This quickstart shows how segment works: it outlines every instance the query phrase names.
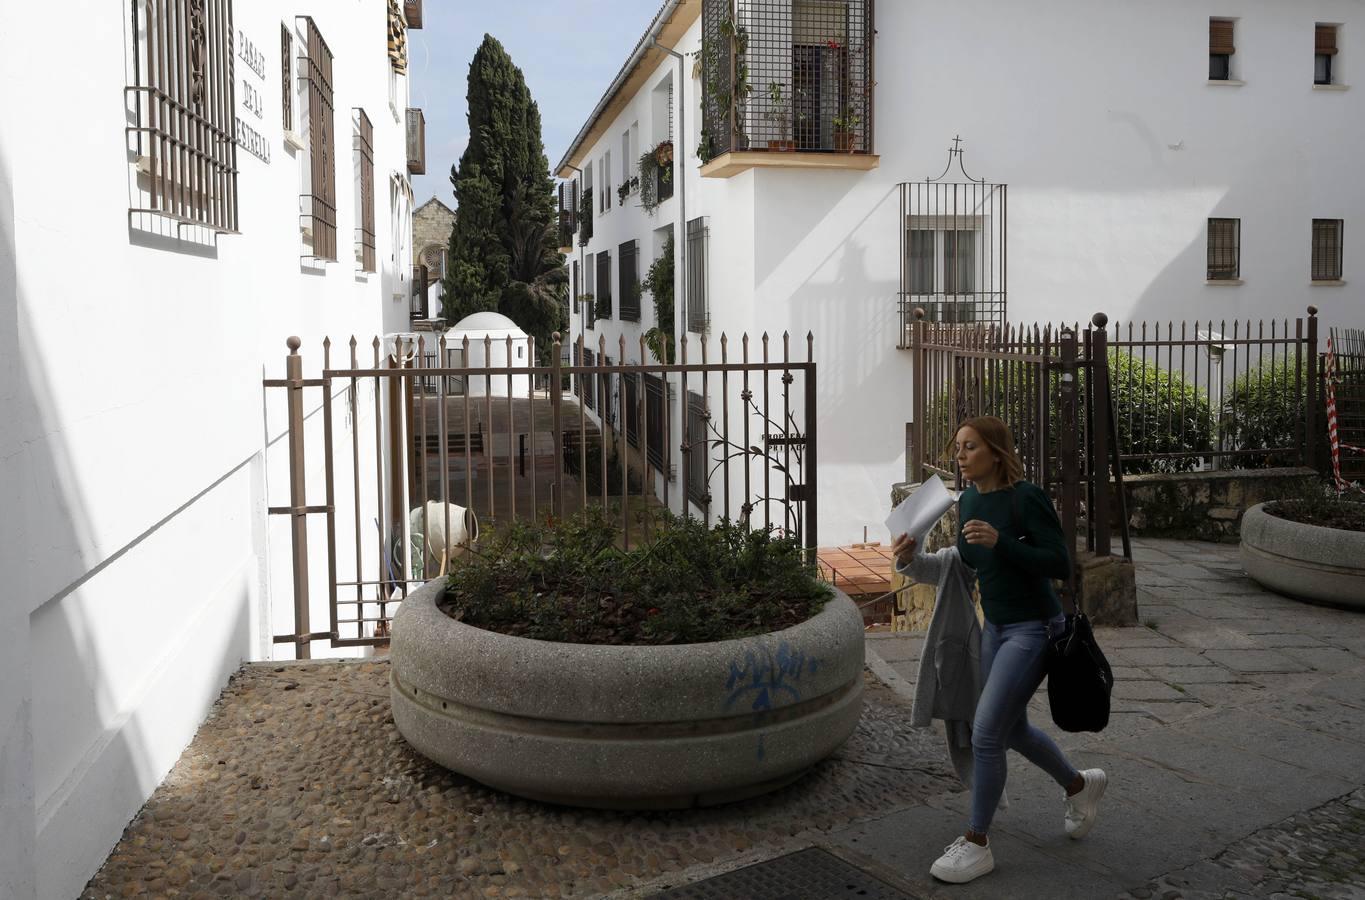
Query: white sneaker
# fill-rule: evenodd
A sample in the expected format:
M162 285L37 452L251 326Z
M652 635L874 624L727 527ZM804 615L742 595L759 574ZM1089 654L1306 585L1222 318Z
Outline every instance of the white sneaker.
M944 854L931 866L931 875L940 880L952 883L966 883L992 871L994 867L993 856L989 845L983 847L960 836L945 849Z
M1085 784L1081 791L1071 796L1064 795L1066 810L1064 818L1065 830L1070 838L1079 839L1085 836L1092 828L1097 818L1099 803L1107 786L1107 776L1103 770L1096 768L1081 771Z

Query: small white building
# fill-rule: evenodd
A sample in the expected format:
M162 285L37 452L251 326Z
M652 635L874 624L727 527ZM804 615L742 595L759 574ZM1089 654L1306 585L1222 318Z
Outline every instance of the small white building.
M451 366L471 368L519 368L533 365L529 336L508 317L494 311L481 311L467 316L444 333ZM466 393L470 396L528 397L531 376L524 374L511 375L496 375L490 378L479 375L466 376ZM464 341L468 339L468 356L464 357Z
M305 375L317 378L328 334L333 363L343 362L344 340L356 334L365 366L373 336L409 327L411 175L424 165L420 132L409 133L406 43L422 4L375 0L305 6L257 0L212 3L79 0L65 10L60 66L49 63L51 41L35 40L23 9L9 4L0 16L0 74L9 88L0 95L0 422L0 635L0 898L76 897L185 747L241 661L291 657L292 600L289 518L268 511L290 504L284 389L262 387L263 378L284 378L288 335L300 336ZM305 388L308 441L318 439L323 402L347 428L374 428L374 402L362 397L355 408ZM313 591L312 623L328 622L325 591ZM320 458L310 449L310 486L322 484ZM374 510L345 511L371 521Z
M916 305L953 321L1075 322L1103 310L1112 320L1211 321L1292 319L1317 306L1323 327L1365 324L1360 245L1344 239L1365 223L1365 190L1357 151L1365 142L1365 96L1355 84L1365 67L1362 6L1353 0L1196 2L1097 5L1074 0L1044 4L844 0L665 0L555 169L565 184L565 216L577 229L567 265L575 295L610 296L610 316L595 319L591 304L578 304L570 335L615 348L622 333L632 363L639 334L655 324L650 298L622 303L672 233L675 240L675 320L695 355L704 337L714 358L719 334L814 336L818 367L820 541L827 544L881 534L891 484L904 478L911 373L904 319ZM670 140L672 192L650 216L642 207L640 158ZM681 410L670 401L672 434L682 434Z

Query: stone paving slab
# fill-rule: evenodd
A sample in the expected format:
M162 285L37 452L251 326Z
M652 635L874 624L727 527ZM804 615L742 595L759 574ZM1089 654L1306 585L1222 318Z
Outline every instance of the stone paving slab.
M1204 654L1206 661L1221 665L1235 672L1244 673L1269 672L1298 672L1307 671L1310 666L1295 659L1286 651L1262 650L1209 650Z
M1213 660L1196 650L1185 647L1127 647L1111 652L1113 656L1125 661L1130 665L1146 668L1151 666L1174 667L1208 666L1213 664ZM1107 649L1105 654L1111 654Z

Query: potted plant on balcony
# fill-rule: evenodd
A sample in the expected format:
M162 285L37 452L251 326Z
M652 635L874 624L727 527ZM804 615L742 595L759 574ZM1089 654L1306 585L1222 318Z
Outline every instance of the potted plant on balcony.
M793 151L796 143L790 139L791 116L790 111L790 98L786 95L783 84L771 81L768 87L769 108L764 114L766 119L775 124L780 139L767 141L767 149L774 151Z
M618 200L618 205L624 206L625 201L630 195L633 192L640 187L641 181L638 176L633 176L624 182L617 188Z
M796 540L731 522L710 527L696 518L661 517L650 543L623 550L613 521L599 510L551 527L517 524L491 536L449 577L432 580L405 599L393 623L390 686L395 726L413 748L454 771L513 794L556 803L613 808L681 808L741 800L790 783L838 748L855 729L862 708L863 626L853 601L820 581L814 564Z
M839 115L832 118L831 122L833 129L834 144L836 152L852 153L857 150L857 130L861 122L861 116L853 105L849 104L844 106Z

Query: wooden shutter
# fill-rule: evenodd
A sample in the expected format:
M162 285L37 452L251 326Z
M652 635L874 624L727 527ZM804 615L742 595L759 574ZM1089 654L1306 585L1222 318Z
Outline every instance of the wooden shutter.
M1226 19L1211 19L1209 21L1209 40L1210 46L1209 51L1211 55L1230 55L1234 53L1235 49L1233 41L1234 21Z
M1318 24L1315 29L1315 54L1335 55L1337 51L1336 41L1337 33L1337 26Z

